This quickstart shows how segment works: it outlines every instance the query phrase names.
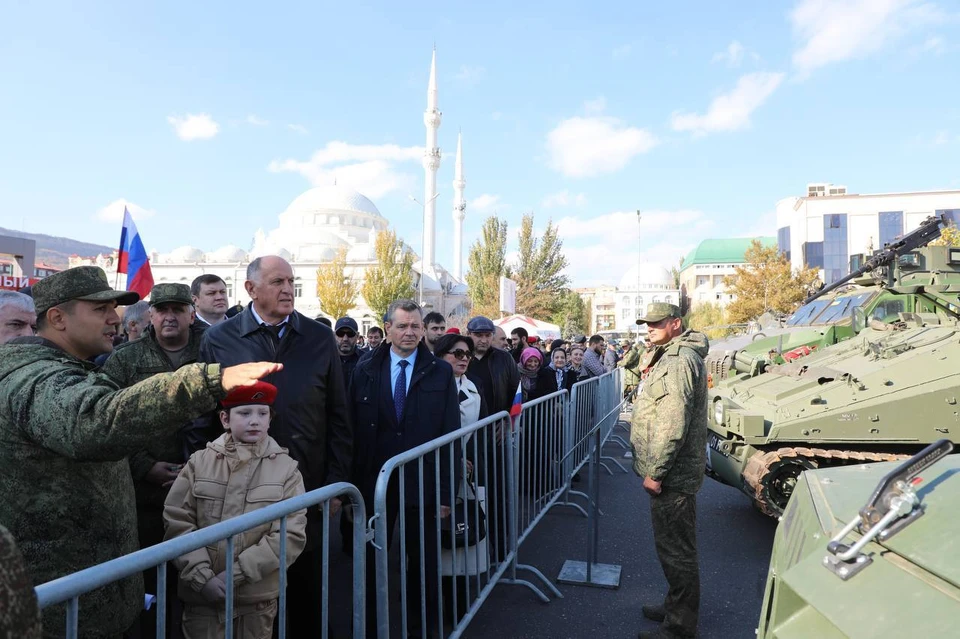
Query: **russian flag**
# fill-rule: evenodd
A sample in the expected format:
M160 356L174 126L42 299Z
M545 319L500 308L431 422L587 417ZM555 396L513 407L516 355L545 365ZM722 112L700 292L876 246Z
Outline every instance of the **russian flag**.
M513 429L517 428L518 421L522 411L522 387L519 383L518 385L514 399L509 411L511 418Z
M152 273L146 252L133 219L127 208L125 206L119 252L117 273L127 273L126 290L137 292L142 300L148 296L154 284Z

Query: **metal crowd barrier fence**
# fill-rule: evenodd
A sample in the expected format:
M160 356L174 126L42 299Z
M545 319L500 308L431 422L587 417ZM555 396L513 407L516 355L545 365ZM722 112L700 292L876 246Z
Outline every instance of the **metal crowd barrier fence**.
M602 418L600 422L601 430L601 446L605 446L609 442L614 442L625 451L631 451L629 443L619 436L613 433L619 421L619 413L624 404L623 387L623 368L618 368L598 378L601 384L600 398L602 406L601 410ZM627 469L614 457L601 455L601 463L608 473L613 473L603 462L613 462L622 472L627 473ZM617 410L612 409L617 406Z
M346 496L350 502L342 507L353 508L353 638L358 639L365 637L365 509L360 493L351 483L336 483L271 505L86 569L37 586L36 591L40 609L67 602L65 638L77 638L81 596L114 582L155 567L157 571L157 639L166 638L166 622L167 562L195 550L227 540L227 556L234 556L234 536L279 519L281 540L279 554L280 576L280 591L278 611L279 639L286 639L286 557L287 547L286 536L287 516L302 509L321 505L323 512L322 614L324 624L320 631L324 639L328 637L328 582L330 527L330 499ZM234 561L226 563L225 637L233 638L234 584Z

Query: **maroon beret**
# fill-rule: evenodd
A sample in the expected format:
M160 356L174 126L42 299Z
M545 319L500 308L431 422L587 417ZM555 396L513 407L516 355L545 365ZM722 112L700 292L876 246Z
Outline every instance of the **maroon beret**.
M276 397L277 389L274 385L262 381L258 381L250 386L245 386L239 387L230 392L221 402L224 409L228 409L238 406L255 404L272 405Z

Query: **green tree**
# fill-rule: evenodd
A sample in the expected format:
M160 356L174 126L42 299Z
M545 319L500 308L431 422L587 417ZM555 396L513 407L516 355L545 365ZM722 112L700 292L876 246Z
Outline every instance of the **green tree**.
M929 244L932 246L960 246L960 229L955 225L951 223L944 227L940 237Z
M769 311L785 314L793 312L808 295L819 276L819 269L806 267L794 273L788 260L775 246L765 247L755 238L745 253L745 264L735 267L735 275L724 277L724 284L729 292L736 297L726 308L726 320L731 323L740 323L754 319Z
M338 318L346 316L347 312L356 306L355 302L358 291L358 285L351 277L346 274L346 259L347 251L346 247L341 247L331 262L320 266L317 270L317 279L316 292L322 310L333 318Z
M553 323L558 325L564 338L569 339L577 335L584 335L587 331L587 307L579 294L572 290L566 288L561 295L556 309L551 319Z
M569 285L569 277L563 273L568 264L566 257L562 254L562 242L558 235L557 229L550 220L541 238L534 237L534 217L532 213L523 217L519 234L519 251L518 262L515 278L517 282L517 312L532 317L551 317L556 309L563 293Z
M494 215L485 219L480 236L470 249L468 257L468 271L466 279L473 314L496 318L500 317L499 280L500 276L509 277L509 270L506 265L507 223Z
M412 252L404 250L403 243L397 237L394 231L385 230L376 235L375 248L377 264L368 270L361 289L361 294L379 321L385 314L390 303L398 299L414 298L413 278L412 274L413 258Z
M719 304L714 302L699 302L685 317L685 323L687 327L704 333L711 339L721 339L730 335L732 330L720 327L727 324L723 307Z

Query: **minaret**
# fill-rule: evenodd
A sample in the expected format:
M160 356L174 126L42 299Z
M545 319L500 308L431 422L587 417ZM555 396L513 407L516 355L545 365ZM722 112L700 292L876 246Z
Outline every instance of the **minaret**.
M463 222L465 217L466 201L464 197L464 191L466 183L463 170L462 151L462 133L459 133L456 154L455 175L453 186L455 192L453 209L454 235L453 275L456 279L462 281L462 267L463 255L462 251L463 235Z
M423 253L421 257L421 267L423 272L430 274L434 273L435 255L435 240L436 236L435 219L437 188L437 172L440 164L441 154L437 141L439 128L442 115L438 108L438 98L436 68L436 49L434 48L431 66L427 98L427 107L424 113L424 122L426 129L426 144L423 161L425 171Z

